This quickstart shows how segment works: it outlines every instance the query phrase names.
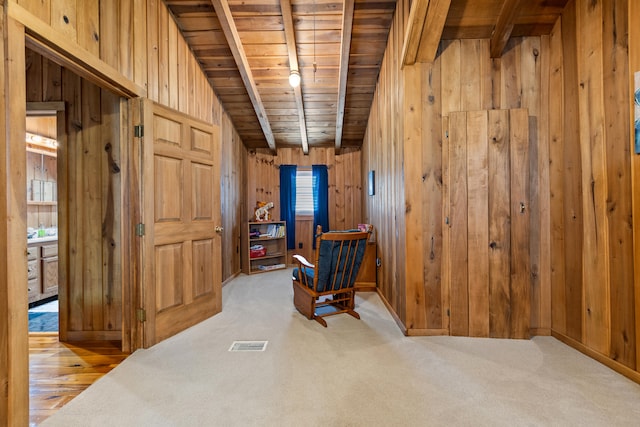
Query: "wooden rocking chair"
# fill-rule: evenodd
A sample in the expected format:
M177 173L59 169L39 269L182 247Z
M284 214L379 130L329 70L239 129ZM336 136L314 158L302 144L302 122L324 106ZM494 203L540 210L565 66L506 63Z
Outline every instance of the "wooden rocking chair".
M298 311L309 319L314 319L327 328L327 324L323 317L346 312L359 320L359 315L354 309L354 299L355 293L353 285L364 256L369 233L358 231L334 231L323 233L318 225L316 236L316 247L314 264L309 263L301 254L292 256L298 265L293 272L294 305Z

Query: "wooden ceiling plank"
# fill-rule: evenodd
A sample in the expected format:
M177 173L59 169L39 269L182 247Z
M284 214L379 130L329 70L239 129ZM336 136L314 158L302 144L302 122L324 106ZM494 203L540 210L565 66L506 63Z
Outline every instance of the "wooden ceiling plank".
M501 55L511 35L515 23L515 19L519 13L522 0L504 0L503 4L491 37L490 44L490 52L491 58L499 58Z
M290 71L294 70L300 73L296 49L296 43L291 3L290 0L280 0L286 42L290 67ZM304 155L309 154L309 148L303 99L302 95L301 84L294 88L294 95L298 112L301 142Z
M345 110L345 106L349 60L352 30L354 14L354 0L345 0L343 13L340 58L338 97L338 101L336 119L336 126L335 147L336 153L340 151L342 142L342 136Z
M269 148L274 152L276 151L275 139L263 104L258 91L242 44L228 4L226 0L211 0L230 48L247 91L262 129Z
M451 0L431 0L427 13L420 41L418 56L418 61L423 62L433 62L435 59L451 3Z
M419 47L430 1L428 0L415 0L411 7L403 45L402 58L402 65L413 65L416 61Z

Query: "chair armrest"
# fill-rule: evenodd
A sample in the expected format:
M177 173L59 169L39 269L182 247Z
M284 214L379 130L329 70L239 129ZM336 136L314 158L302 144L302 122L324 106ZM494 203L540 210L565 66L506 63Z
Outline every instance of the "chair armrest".
M307 261L302 255L293 255L293 258L299 262L302 266L309 268L315 268L315 266Z

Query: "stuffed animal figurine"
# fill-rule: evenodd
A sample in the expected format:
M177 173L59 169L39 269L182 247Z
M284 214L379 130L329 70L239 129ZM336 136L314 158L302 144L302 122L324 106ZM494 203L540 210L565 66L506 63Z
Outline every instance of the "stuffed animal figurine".
M269 221L270 219L270 215L269 210L274 207L273 202L264 203L262 202L258 202L258 207L255 212L255 220L258 221Z

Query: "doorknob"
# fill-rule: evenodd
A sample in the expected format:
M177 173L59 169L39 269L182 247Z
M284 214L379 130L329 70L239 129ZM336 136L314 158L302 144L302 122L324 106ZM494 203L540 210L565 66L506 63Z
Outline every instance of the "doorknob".
M214 227L215 232L220 233L223 231L223 227L219 226L215 226L215 229Z

